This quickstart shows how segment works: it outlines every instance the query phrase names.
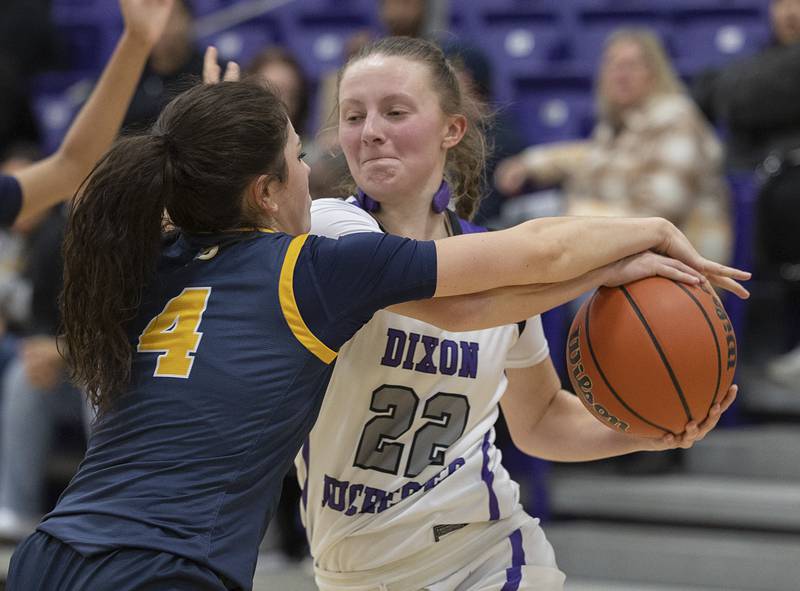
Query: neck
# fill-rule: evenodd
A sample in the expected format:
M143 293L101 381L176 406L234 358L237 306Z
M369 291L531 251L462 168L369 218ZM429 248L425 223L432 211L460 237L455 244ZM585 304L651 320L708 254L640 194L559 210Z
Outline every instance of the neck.
M441 178L437 178L436 183L431 183L414 196L405 195L381 200L381 208L374 214L381 224L389 233L419 240L432 240L447 237L448 233L445 224L446 214L433 211L431 204L432 199L441 182Z

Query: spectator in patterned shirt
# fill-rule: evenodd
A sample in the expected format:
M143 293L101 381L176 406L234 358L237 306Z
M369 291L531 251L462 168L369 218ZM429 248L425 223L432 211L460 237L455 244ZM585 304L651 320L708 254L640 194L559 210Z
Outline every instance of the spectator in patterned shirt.
M722 176L722 149L712 130L687 94L677 77L657 37L647 30L622 29L613 33L606 42L597 84L597 124L590 139L586 140L530 147L520 154L504 161L497 168L495 179L498 189L507 194L518 193L528 180L537 185L563 184L567 215L624 215L663 216L679 226L703 254L722 260L730 259L731 232L727 189Z

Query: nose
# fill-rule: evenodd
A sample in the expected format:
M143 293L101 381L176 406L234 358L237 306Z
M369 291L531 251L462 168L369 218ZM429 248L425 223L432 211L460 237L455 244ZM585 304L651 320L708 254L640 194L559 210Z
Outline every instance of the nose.
M362 142L366 145L373 143L383 143L385 138L379 118L374 114L368 114L365 118L363 127L362 128Z

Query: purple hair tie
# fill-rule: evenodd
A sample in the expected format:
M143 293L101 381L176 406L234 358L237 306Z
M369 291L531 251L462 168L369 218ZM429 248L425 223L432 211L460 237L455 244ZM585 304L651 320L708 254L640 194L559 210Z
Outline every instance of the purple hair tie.
M443 213L447 208L451 199L451 193L448 182L444 179L433 197L431 206L435 213ZM380 207L380 203L376 201L359 188L356 192L355 198L361 208L368 212L373 212L378 211Z

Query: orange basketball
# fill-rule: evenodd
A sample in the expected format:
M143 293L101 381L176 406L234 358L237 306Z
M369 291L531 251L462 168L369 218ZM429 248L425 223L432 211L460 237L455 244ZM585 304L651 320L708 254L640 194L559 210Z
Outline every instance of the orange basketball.
M667 433L680 434L690 420L704 420L713 404L724 396L733 381L737 355L736 340L731 323L718 296L706 286L697 287L659 277L653 277L612 288L602 287L582 305L572 322L567 343L567 368L575 392L590 412L607 426L621 432L650 437L660 437Z

